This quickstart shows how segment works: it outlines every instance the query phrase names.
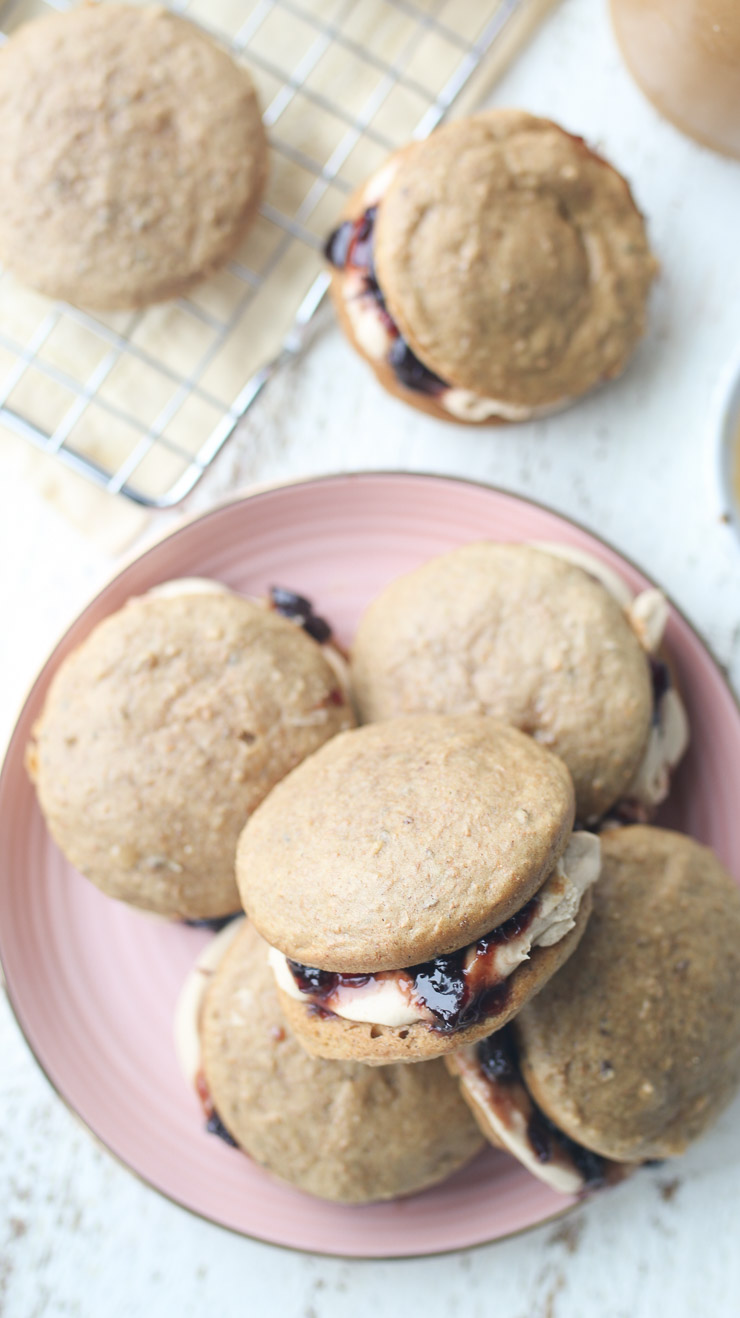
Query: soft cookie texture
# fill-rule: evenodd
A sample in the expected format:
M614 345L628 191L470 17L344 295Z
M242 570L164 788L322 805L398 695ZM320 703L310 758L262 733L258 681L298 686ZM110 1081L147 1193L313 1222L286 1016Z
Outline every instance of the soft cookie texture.
M138 8L110 4L85 6L22 26L0 53L0 258L18 278L45 293L93 307L112 308L140 306L177 295L228 257L244 234L258 204L266 175L266 142L250 75L190 23L159 7Z
M740 1083L740 890L711 851L684 835L639 825L603 834L603 872L594 890L594 909L580 947L535 1000L523 1008L514 1025L523 1077L536 1103L564 1134L608 1158L629 1162L678 1154L708 1127L734 1095Z
M624 178L581 140L549 121L515 109L496 109L450 123L391 157L388 187L377 203L372 266L387 312L418 360L446 384L526 411L562 406L622 371L645 329L647 295L656 270L642 219ZM369 358L381 382L413 404L443 419L456 420L436 397L400 386L386 360ZM367 207L368 189L361 189L352 197L345 216L356 220ZM341 302L341 274L334 275L333 290L345 329L359 346Z
M358 627L352 654L353 690L361 720L368 722L412 713L487 714L509 721L561 756L574 780L578 819L597 819L628 790L645 752L654 708L649 662L622 609L601 584L579 567L527 545L478 542L458 548L393 581L368 607Z
M355 1063L317 1061L309 1056L293 1037L279 1007L265 945L248 923L226 954L208 990L202 1012L200 1029L204 1075L214 1105L225 1126L244 1150L273 1173L310 1194L351 1204L409 1195L445 1179L477 1153L484 1143L455 1083L440 1060L418 1067L390 1066L374 1070Z
M491 718L431 715L376 723L338 736L290 774L251 817L238 843L237 878L245 909L266 940L297 961L329 971L358 973L400 968L461 948L483 936L520 909L546 880L569 841L573 820L573 788L565 765L530 739Z
M391 1062L416 1063L451 1053L485 1038L508 1023L529 999L534 996L575 950L584 932L591 911L592 895L588 889L582 897L574 928L552 946L533 948L529 958L508 977L507 990L500 1003L485 1014L483 1019L455 1033L446 1035L422 1022L396 1027L347 1020L331 1014L313 1010L278 989L278 998L283 1012L304 1048L315 1057L353 1059L370 1066L383 1066Z
M206 918L227 914L240 907L233 869L237 838L247 818L279 780L333 734L352 725L353 716L319 645L292 623L236 594L206 594L138 597L97 626L81 646L66 658L52 682L28 752L28 764L51 833L71 863L109 895L171 917Z

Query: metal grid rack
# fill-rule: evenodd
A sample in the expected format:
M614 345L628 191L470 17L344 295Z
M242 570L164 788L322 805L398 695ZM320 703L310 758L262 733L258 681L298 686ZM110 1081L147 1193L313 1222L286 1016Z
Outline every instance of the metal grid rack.
M276 368L301 350L309 323L327 288L320 247L346 196L399 144L431 132L458 98L484 58L528 0L175 0L169 6L206 29L248 67L258 88L271 147L271 177L259 218L241 248L222 270L179 300L137 312L96 315L40 297L0 272L0 423L103 487L147 507L166 508L184 499L211 463ZM72 7L70 0L0 0L0 42L25 19Z

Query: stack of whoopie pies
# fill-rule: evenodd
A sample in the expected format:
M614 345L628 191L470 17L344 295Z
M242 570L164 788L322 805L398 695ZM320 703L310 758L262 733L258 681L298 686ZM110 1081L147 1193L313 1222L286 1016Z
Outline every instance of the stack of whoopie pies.
M357 1203L410 1194L460 1169L489 1139L557 1189L573 1192L618 1179L639 1163L681 1152L725 1106L740 1082L740 890L707 848L650 825L688 743L688 721L663 643L668 606L656 589L637 595L598 560L562 545L479 543L457 548L388 585L362 617L348 666L308 599L282 588L252 600L210 580L167 582L108 617L58 669L26 757L50 831L71 863L108 895L171 920L224 924L184 985L176 1020L177 1051L213 1130L294 1185L322 1197ZM626 180L578 137L520 110L496 110L451 124L396 153L353 197L327 245L334 300L347 335L389 391L437 418L487 425L527 420L565 406L622 371L642 335L655 262ZM103 308L138 306L181 293L233 253L255 215L266 177L266 145L253 86L244 70L183 19L157 8L114 5L79 9L23 28L0 54L0 253L11 270L43 291Z
M573 1193L622 1178L631 1166L679 1152L720 1112L740 1082L740 891L710 852L687 838L648 825L688 740L687 719L662 644L667 605L657 590L636 596L595 558L560 547L482 543L457 548L389 585L361 618L349 666L331 643L330 627L301 595L275 588L268 599L245 599L217 582L190 579L165 583L108 618L64 661L49 691L27 758L49 826L68 858L108 894L167 917L227 924L205 950L183 989L176 1018L177 1051L213 1130L288 1181L316 1195L353 1203L410 1194L449 1175L491 1140L557 1189Z

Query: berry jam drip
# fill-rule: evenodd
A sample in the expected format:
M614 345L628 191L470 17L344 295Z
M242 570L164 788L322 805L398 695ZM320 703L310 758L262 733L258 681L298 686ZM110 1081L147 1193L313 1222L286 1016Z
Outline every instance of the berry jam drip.
M224 1125L214 1107L211 1096L203 1071L199 1070L195 1078L195 1088L201 1103L206 1120L206 1131L217 1136L230 1146L235 1148L239 1145Z
M521 1082L513 1035L509 1028L505 1027L477 1044L477 1054L478 1060L486 1076L502 1086Z
M196 928L203 928L215 933L219 932L234 920L242 915L243 911L237 911L228 915L220 917L193 919L185 919L180 922L189 927Z
M669 668L663 661L650 656L650 667L653 695L653 712L652 717L653 725L658 725L660 721L660 706L663 698L672 686L672 682Z
M552 1160L554 1151L563 1151L583 1179L584 1189L595 1189L604 1184L607 1178L607 1165L605 1159L582 1146L559 1130L534 1103L527 1091L527 1098L532 1111L527 1124L527 1137L531 1148L539 1163L546 1164ZM515 1039L512 1030L504 1028L476 1045L476 1055L484 1075L495 1083L496 1087L517 1085L525 1089L520 1070Z
M434 397L450 388L446 382L426 367L414 353L402 335L387 309L385 299L376 276L373 251L377 205L369 208L355 221L345 221L331 234L324 248L326 259L337 269L353 268L364 275L364 295L372 297L388 332L393 340L387 359L399 383L407 389Z
M400 383L406 388L433 397L447 390L449 386L438 376L426 367L413 352L405 340L399 335L394 341L388 357L388 361Z
M283 587L272 586L269 593L272 607L283 616L298 623L313 639L322 644L330 640L332 634L331 627L324 619L314 614L311 600Z
M583 1180L584 1188L589 1190L598 1188L604 1185L607 1179L607 1168L605 1159L573 1140L561 1131L535 1106L533 1114L528 1125L528 1139L539 1162L544 1164L551 1160L553 1153L553 1144L557 1145L570 1159Z
M343 974L330 972L306 966L296 961L288 959L288 965L295 981L302 993L308 993L320 1000L327 1000L339 987L359 987L365 985L374 977L368 974Z
M475 944L471 961L469 946L400 972L409 984L409 997L427 1008L435 1019L431 1029L447 1034L455 1033L502 1009L508 1000L510 980L491 981L491 970L496 948L522 934L533 920L539 903L536 895L522 909ZM375 974L345 974L322 971L288 959L289 968L300 991L311 995L319 1004L327 1002L338 989L363 987L371 982L394 977L396 972L379 972Z

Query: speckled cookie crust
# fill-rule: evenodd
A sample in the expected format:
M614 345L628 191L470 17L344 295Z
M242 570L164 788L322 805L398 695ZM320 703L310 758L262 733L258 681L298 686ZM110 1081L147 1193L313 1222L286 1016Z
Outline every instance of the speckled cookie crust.
M224 1124L244 1150L278 1176L305 1191L330 1200L357 1203L409 1195L445 1179L479 1151L484 1142L443 1062L431 1062L422 1067L389 1066L374 1070L355 1063L316 1061L297 1043L280 1011L265 945L248 923L227 953L208 990L200 1022L204 1072L213 1102Z
M534 948L529 958L510 975L508 995L499 1009L468 1028L451 1034L436 1030L421 1022L401 1027L392 1027L352 1021L307 1007L278 989L279 1004L296 1037L313 1056L324 1058L351 1059L373 1066L383 1066L392 1062L417 1063L446 1055L486 1037L507 1024L544 985L575 950L585 930L592 904L591 889L583 895L573 929L554 945Z
M267 148L255 92L249 74L189 23L159 7L138 8L107 4L86 6L24 25L0 52L0 258L19 279L49 295L100 308L136 307L177 295L224 260L240 241L258 205L266 176Z
M226 914L240 908L234 873L235 848L243 823L279 779L327 739L355 721L321 648L294 624L234 594L201 594L173 597L141 596L101 623L63 663L53 681L28 750L28 763L50 831L69 860L107 894L168 916L203 918Z
M265 939L298 962L332 971L351 973L401 968L468 945L518 911L547 878L568 842L573 823L573 792L569 773L560 761L515 730L491 719L432 715L373 724L335 738L279 784L244 828L237 851L237 879L245 909Z
M740 1085L740 891L711 851L683 835L640 825L603 833L603 872L594 890L594 911L579 949L536 1000L525 1007L515 1023L523 1076L537 1104L567 1135L606 1157L628 1161L677 1155L713 1121Z
M558 754L568 766L575 785L578 819L585 821L599 817L627 790L643 757L654 707L648 659L615 599L582 569L531 546L478 542L460 547L395 580L372 602L359 623L352 654L352 685L359 713L363 722L421 712L483 713L506 719Z
M450 123L408 150L378 210L375 264L388 309L408 344L425 365L450 384L513 404L536 407L575 398L622 370L644 330L647 295L656 270L641 216L621 175L577 138L550 122L518 110L498 109Z

